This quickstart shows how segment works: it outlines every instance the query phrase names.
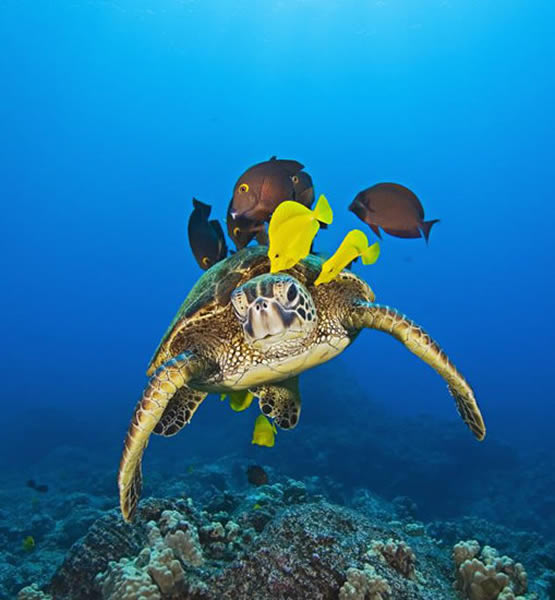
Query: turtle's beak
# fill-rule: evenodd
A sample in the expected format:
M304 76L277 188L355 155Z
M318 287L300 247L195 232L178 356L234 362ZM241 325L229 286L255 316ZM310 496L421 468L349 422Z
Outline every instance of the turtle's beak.
M296 332L302 330L302 323L300 323L295 312L285 310L276 300L260 297L259 296L250 308L244 326L245 333L250 337L253 342L261 340L265 340L269 341L276 336L282 337L287 331Z

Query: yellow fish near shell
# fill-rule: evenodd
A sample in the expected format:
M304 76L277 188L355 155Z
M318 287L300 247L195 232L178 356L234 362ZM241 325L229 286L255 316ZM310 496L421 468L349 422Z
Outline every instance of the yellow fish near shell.
M363 264L367 265L375 263L379 256L380 252L379 242L369 245L366 235L361 230L351 230L345 237L336 252L329 259L324 262L320 273L315 282L316 286L321 284L330 282L348 265L357 258L361 257Z
M311 245L320 227L320 223L331 224L333 219L333 212L325 196L321 195L313 211L296 201L286 201L279 204L271 218L268 231L269 239L269 247L268 254L271 264L270 272L274 273L291 268L310 253Z

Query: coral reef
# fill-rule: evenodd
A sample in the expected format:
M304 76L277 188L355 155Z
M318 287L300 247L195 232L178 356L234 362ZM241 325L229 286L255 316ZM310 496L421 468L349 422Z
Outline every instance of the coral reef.
M347 571L347 580L340 589L339 594L339 600L386 600L390 597L391 589L386 580L378 575L373 567L369 564L365 564L362 570L350 567Z
M373 541L368 552L368 556L375 556L386 563L392 568L405 577L409 579L416 579L415 562L416 558L411 548L404 541L397 541L390 538L385 542L377 541Z
M146 600L161 600L161 595L160 590L149 575L144 569L144 557L143 553L135 560L131 560L124 558L117 562L111 560L106 571L97 575L96 579L96 583L100 589L103 600L135 600L139 598Z
M40 590L36 583L31 585L24 588L20 591L17 597L17 600L52 600L52 596Z
M177 510L163 510L158 521L149 521L146 525L148 546L144 547L135 559L122 558L119 562L111 561L107 570L97 575L94 582L101 587L103 600L132 600L136 598L159 600L164 596L185 592L185 567L190 566L200 566L205 562L195 525L186 520L185 516ZM201 581L198 587L202 587Z
M205 464L185 465L185 472L175 474L160 461L147 482L162 496L142 500L134 523L124 523L117 509L112 479L102 470L83 469L83 476L92 492L58 491L54 478L41 476L49 485L49 492L38 496L29 488L6 487L0 493L0 597L25 600L107 600L143 597L164 600L284 600L348 598L383 600L468 600L472 585L487 579L496 600L506 600L536 593L538 600L553 599L555 557L553 546L536 533L514 530L473 516L425 524L418 520L421 510L407 495L389 502L361 485L351 489L329 475L320 477L313 474L300 481L283 475L276 467L264 465L269 482L256 487L247 483L245 460L229 457ZM467 560L471 564L457 576L457 589L452 585L456 578L452 558L453 545L460 540L477 540L478 544L456 545L457 571ZM19 492L27 504L14 516L5 510ZM504 555L513 556L526 565L531 591L526 591L524 570ZM37 545L26 553L21 541L32 534ZM498 554L487 545L499 548Z
M57 600L125 600L135 597L164 600L172 598L218 600L245 598L256 600L301 600L334 597L353 598L429 600L448 597L452 586L447 578L437 578L425 586L411 579L414 573L414 554L403 540L393 539L394 531L352 511L310 496L303 484L287 481L269 486L261 486L252 494L245 494L232 514L220 510L219 502L213 503L216 513L200 509L190 500L146 500L141 503L134 526L123 525L118 511L111 511L94 524L89 533L77 543L46 589ZM421 542L425 568L434 573L449 558L440 555L432 541L424 538ZM134 529L134 542L132 546L116 533L123 527ZM261 513L266 514L265 524L257 534ZM87 567L82 557L86 554L89 562ZM76 568L81 569L80 576L76 577Z
M500 556L496 549L485 545L480 552L480 544L475 540L457 543L453 549L453 557L456 568L456 577L455 588L460 594L462 598L469 600L524 600L528 585L528 578L523 566L506 556Z

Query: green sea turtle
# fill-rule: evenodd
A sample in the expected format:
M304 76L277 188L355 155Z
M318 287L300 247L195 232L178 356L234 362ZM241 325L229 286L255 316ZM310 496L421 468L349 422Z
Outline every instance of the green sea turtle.
M338 355L366 328L387 332L403 343L408 349L436 370L446 381L462 418L479 441L485 437L485 426L472 389L439 346L421 327L394 309L374 303L375 295L366 283L350 271L342 271L337 278L327 284L313 286L324 262L320 257L310 255L288 271L269 274L270 264L265 245L244 249L216 264L203 274L186 298L152 358L147 373L150 377L133 415L125 441L118 476L121 512L126 520L131 520L138 502L142 486L141 459L151 433L167 436L174 435L186 425L208 393L248 389L258 398L261 411L283 429L294 428L298 422L301 406L298 385L299 374Z

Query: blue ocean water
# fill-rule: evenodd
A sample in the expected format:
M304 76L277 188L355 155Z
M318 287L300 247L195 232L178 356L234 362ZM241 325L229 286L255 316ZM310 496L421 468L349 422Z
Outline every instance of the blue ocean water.
M394 0L235 0L0 1L0 196L2 204L2 410L1 463L4 474L44 478L55 488L57 480L37 465L67 446L116 469L129 418L146 380L144 370L170 320L201 272L190 251L185 231L193 195L213 206L213 215L223 221L235 180L249 165L275 156L300 160L314 179L317 194L325 193L335 211L334 225L317 236L320 248L331 253L348 230L362 225L346 208L359 190L384 180L407 184L421 198L428 219L438 218L428 242L384 237L378 264L353 268L371 284L379 301L396 307L426 327L472 384L489 430L485 443L476 443L459 418L440 377L386 335L367 331L339 358L306 375L301 384L304 401L301 424L294 431L279 433L275 449L252 448L249 440L254 412L236 415L209 397L188 429L172 440L154 439L147 451L144 484L148 486L148 461L167 457L169 472L234 453L271 464L292 475L311 475L311 451L331 453L313 472L373 488L386 495L417 496L425 518L466 514L465 500L444 506L437 498L447 489L474 489L473 498L505 497L511 489L539 487L519 505L537 512L527 521L519 516L518 503L498 517L506 524L555 531L553 420L554 250L553 168L555 157L554 3L546 1ZM417 467L404 459L417 455L418 473L393 487L398 474L378 469L387 457L401 473Z

